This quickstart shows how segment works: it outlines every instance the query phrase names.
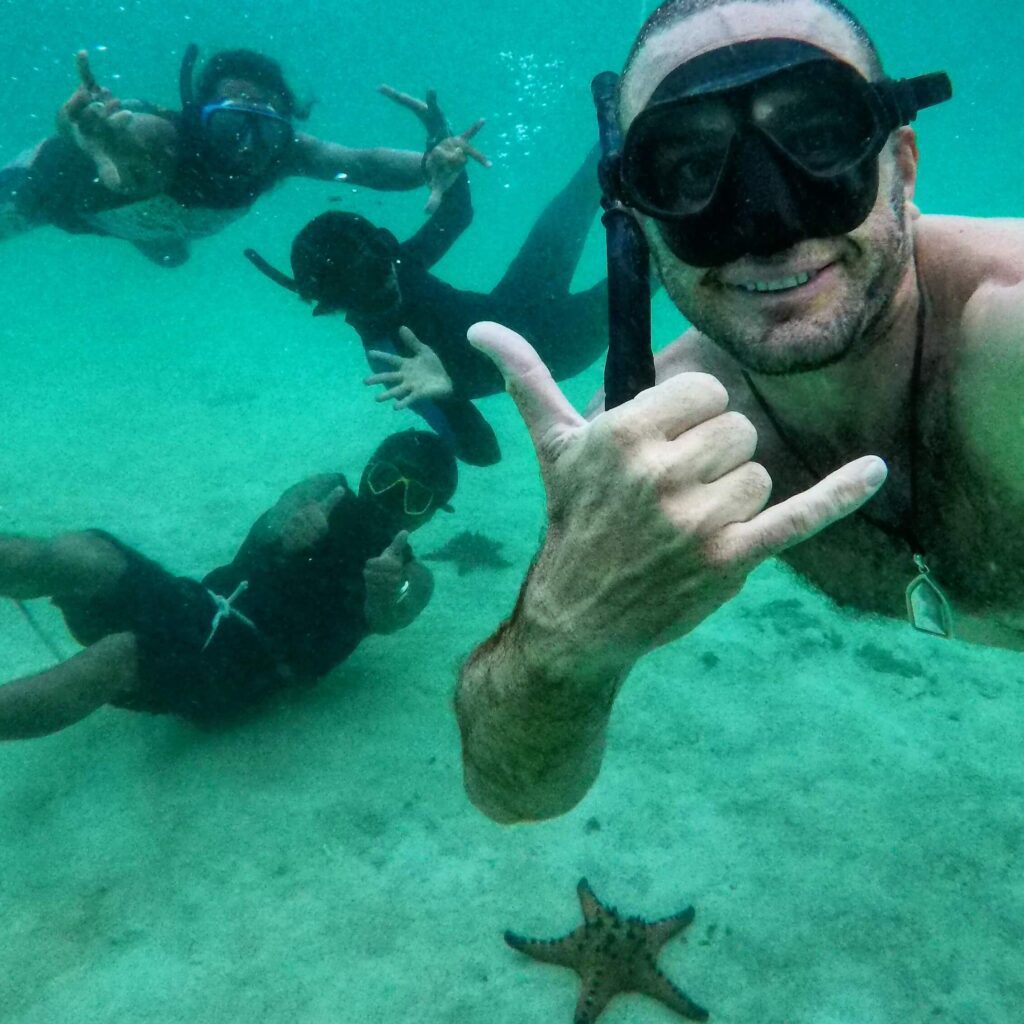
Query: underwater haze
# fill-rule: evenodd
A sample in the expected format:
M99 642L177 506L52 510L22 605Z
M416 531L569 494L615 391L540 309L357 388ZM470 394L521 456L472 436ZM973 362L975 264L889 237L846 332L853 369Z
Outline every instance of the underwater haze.
M603 901L652 920L694 905L695 922L662 950L661 969L721 1024L1019 1024L1024 1017L1024 698L1020 656L928 638L899 623L841 611L775 564L757 570L740 598L636 668L614 712L604 770L589 796L569 814L541 825L496 826L465 798L452 696L459 661L510 612L544 524L543 494L527 432L503 394L477 403L496 428L505 458L489 470L462 466L454 516L438 517L411 541L417 553L438 548L465 529L493 537L512 566L459 573L451 562L431 562L437 585L431 605L407 630L369 638L315 689L284 697L231 728L205 731L176 718L105 709L47 739L0 745L0 1024L398 1024L571 1024L577 979L508 948L502 933L560 937L581 921L575 886L585 876ZM290 180L174 270L154 266L121 241L41 229L0 245L0 533L50 534L97 525L180 574L198 576L231 558L252 522L294 481L339 470L354 480L380 439L418 421L373 400L359 341L339 317L320 317L260 276L241 255L250 246L284 267L295 231L325 208L361 212L405 239L423 222L424 192L377 193L337 183ZM183 49L251 47L278 57L300 94L317 98L308 131L353 146L421 147L420 124L375 91L380 82L419 95L434 87L456 131L485 116L478 142L495 166L471 166L475 221L439 268L458 287L491 289L544 205L567 180L597 136L588 83L599 70L618 69L650 4L408 0L239 4L98 0L86 5L0 0L0 165L41 140L76 83L73 53L87 47L97 79L120 93L174 106ZM956 99L921 118L919 204L925 212L1019 217L1024 130L1020 109L1024 8L1013 2L853 2L894 77L948 69ZM12 602L0 600L0 680L45 669L54 656ZM653 1000L634 994L613 1001L601 1024L665 1024L680 1018ZM41 630L69 657L77 648L48 602L31 603ZM681 334L686 322L659 296L653 321L658 348ZM576 279L581 288L604 274L602 239L596 225ZM581 409L602 382L598 363L563 387Z

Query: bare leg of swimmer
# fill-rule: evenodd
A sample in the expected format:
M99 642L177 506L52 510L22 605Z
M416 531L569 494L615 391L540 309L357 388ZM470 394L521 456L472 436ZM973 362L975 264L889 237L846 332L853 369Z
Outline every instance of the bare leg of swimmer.
M492 294L497 300L517 303L534 303L556 300L568 294L589 230L600 207L600 189L597 177L599 150L594 146L572 178L544 210L534 225L522 247Z
M68 660L48 670L0 686L0 740L23 739L47 735L74 724L117 696L135 688L137 675L135 634L122 633L105 637ZM45 540L0 534L0 594L22 600L68 594L88 598L115 584L126 568L122 553L103 537L92 533L72 533Z
M117 697L135 688L137 683L136 637L131 633L119 633L105 637L61 664L37 674L27 676L0 686L0 740L29 739L51 734L74 724Z
M115 584L124 570L126 563L120 551L101 536L88 532L76 532L45 539L0 534L0 595L20 599L28 599L65 595L88 597L99 593Z

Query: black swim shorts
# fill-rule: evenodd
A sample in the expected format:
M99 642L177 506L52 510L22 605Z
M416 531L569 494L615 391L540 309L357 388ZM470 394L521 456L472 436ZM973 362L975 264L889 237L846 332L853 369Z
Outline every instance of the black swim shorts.
M282 682L258 632L235 616L224 616L207 646L218 606L213 595L200 583L187 577L177 577L107 533L98 530L89 532L116 547L128 564L116 586L106 593L86 599L56 596L52 602L60 609L74 638L87 646L112 633L133 632L137 641L139 689L110 703L118 707L158 714L172 713L196 721L220 720L251 707Z

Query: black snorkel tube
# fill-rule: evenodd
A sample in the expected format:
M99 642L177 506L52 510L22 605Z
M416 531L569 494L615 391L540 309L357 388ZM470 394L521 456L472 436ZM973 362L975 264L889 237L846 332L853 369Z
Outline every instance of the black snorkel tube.
M592 79L591 88L597 116L602 156L599 167L599 178L602 190L603 224L606 230L607 268L609 299L609 343L604 375L605 407L610 409L632 399L641 391L654 386L655 376L651 337L649 250L641 228L632 214L621 202L618 186L618 163L622 141L615 111L615 99L618 77L614 72L604 72Z
M197 44L191 42L186 48L179 68L179 93L182 110L186 114L195 107L194 88L194 70L199 54L199 48Z
M294 293L298 293L298 286L295 280L276 268L260 255L255 249L246 248L243 255L251 262L254 267L275 283Z

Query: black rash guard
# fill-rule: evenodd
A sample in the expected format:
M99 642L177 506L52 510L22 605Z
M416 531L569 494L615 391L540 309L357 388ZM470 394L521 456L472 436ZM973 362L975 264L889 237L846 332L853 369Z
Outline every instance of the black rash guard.
M347 488L344 476L330 473L298 484L306 498L320 501L340 486L347 491L331 512L328 534L310 549L287 554L267 525L271 512L257 520L232 562L209 573L202 581L175 576L107 533L90 531L120 551L126 567L117 583L104 593L85 599L70 595L53 597L75 639L87 646L110 634L130 632L136 637L139 687L109 703L130 710L159 714L172 713L197 722L225 720L254 707L270 695L287 687L310 686L349 655L370 630L365 614L364 565L369 558L380 555L394 537L375 510ZM233 597L230 614L222 614L224 601Z
M202 585L223 596L229 595L245 580L248 587L232 605L252 620L276 660L304 679L314 680L348 657L369 631L364 609L366 593L362 570L367 560L380 555L394 539L394 530L388 527L370 504L348 489L343 475L318 477L324 497L340 485L346 487L346 494L331 511L327 535L312 548L286 555L277 544L253 543L260 524L256 524L232 562L207 574Z
M396 268L401 297L400 307L379 318L350 313L346 318L359 335L365 350L376 349L404 353L397 331L405 326L438 355L453 383L454 393L448 401L431 403L450 418L452 409L473 409L469 400L501 393L505 383L492 361L469 344L466 331L477 321L496 320L523 335L534 346L558 381L580 372L601 355L607 344L607 282L572 295L569 288L591 223L600 203L595 150L541 215L500 283L489 293L457 289L429 272L472 221L473 212L468 177L464 174L449 188L436 212L420 230L400 247L400 260ZM463 425L462 446L486 451L489 442L483 432L490 429L483 420ZM374 371L386 371L392 367L370 361ZM413 408L431 422L426 410L414 404Z

